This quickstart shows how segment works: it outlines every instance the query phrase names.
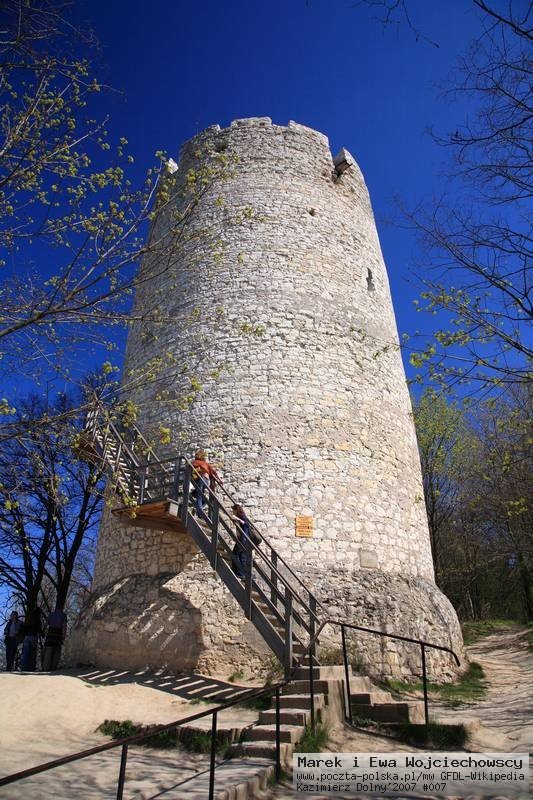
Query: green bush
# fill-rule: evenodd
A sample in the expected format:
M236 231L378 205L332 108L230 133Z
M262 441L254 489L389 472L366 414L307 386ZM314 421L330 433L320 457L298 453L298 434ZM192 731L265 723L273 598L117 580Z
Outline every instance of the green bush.
M326 646L319 649L317 653L317 658L321 666L336 666L344 664L344 658L342 646ZM347 645L348 662L354 672L359 673L364 671L364 660L355 643L351 642Z
M270 708L273 702L273 695L260 695L262 696L249 698L244 700L237 705L237 706L245 709L261 711L266 710Z
M301 739L296 745L294 750L295 752L308 753L320 752L327 743L329 734L327 727L323 724L321 720L318 720L315 725L315 730L313 731L309 723L305 726L304 733Z
M179 747L185 750L196 753L209 753L211 749L211 731L201 731L184 728L173 728L156 733L139 742L139 746L167 749ZM96 730L114 739L124 738L148 731L151 726L145 726L134 723L130 720L119 721L115 720L105 720ZM231 745L226 734L219 733L217 739L217 752L224 755L228 753Z
M118 720L106 720L97 727L96 731L115 739L119 739L129 737L137 734L141 732L142 726L134 723L130 720L116 721Z

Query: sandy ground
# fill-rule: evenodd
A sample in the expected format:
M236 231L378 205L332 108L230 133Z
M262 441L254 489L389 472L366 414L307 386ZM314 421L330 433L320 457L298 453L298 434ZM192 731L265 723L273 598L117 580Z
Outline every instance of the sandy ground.
M95 671L75 674L0 674L0 774L6 774L107 741L95 729L105 718L126 719L146 723L163 723L209 708L207 704L193 703L198 698L231 696L235 691L222 682L195 676L173 676ZM469 658L482 664L489 684L488 694L482 701L453 709L433 699L430 707L432 716L441 721L479 721L472 725L473 737L468 748L474 751L504 751L527 752L533 750L533 656L517 631L498 631L468 648ZM86 800L114 797L120 757L117 749L1 789L0 800L49 800L53 797ZM207 768L207 756L173 751L161 751L132 748L129 755L126 798L154 798L167 787L177 787L173 796L188 798L187 780ZM328 752L390 752L416 749L393 740L339 727L330 733ZM236 727L251 722L256 715L252 711L232 710L220 721L223 726ZM291 783L285 783L265 795L273 800L293 798Z
M154 686L145 685L150 679L145 675L138 678L126 673L118 673L118 679L109 674L94 672L82 676L72 673L43 674L1 673L0 678L0 775L4 775L107 742L108 738L94 731L106 719L130 720L147 724L166 723L208 709L212 704L191 702L195 695L205 693L212 684L199 676L163 681L155 676L151 680ZM0 789L0 800L49 800L53 797L72 799L78 796L84 800L115 797L120 760L120 749L97 755ZM207 768L206 755L131 747L128 762L127 797L148 797ZM220 713L219 727L239 727L256 719L256 712L238 709ZM209 717L202 723L206 727L211 726Z

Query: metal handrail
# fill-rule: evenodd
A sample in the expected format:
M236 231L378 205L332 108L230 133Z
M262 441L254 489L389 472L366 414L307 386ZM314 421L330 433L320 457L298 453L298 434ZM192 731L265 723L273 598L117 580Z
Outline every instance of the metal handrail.
M122 800L125 777L125 763L129 746L151 738L160 733L171 730L209 715L214 717L214 738L216 746L216 722L218 713L241 703L246 700L276 693L276 706L278 722L276 733L279 741L279 691L292 680L292 672L290 677L277 684L261 687L241 694L232 700L201 712L165 724L150 726L140 733L128 737L124 737L101 745L74 753L0 778L0 787L62 766L112 749L123 748L117 790L117 800ZM211 770L209 794L209 800L213 799L214 793L213 767L216 751L212 741L211 754ZM281 772L281 765L279 755L279 747L277 747L276 780L280 780Z
M145 438L138 427L133 422L131 428L142 442L147 452L153 454L154 460L147 462L140 462L129 446L124 441L124 446L138 469L157 466L162 467L163 471L171 478L169 471L165 469L164 465L182 458L192 467L190 460L177 454L163 459L159 458L153 448ZM309 599L316 608L323 608L322 604L307 587L282 556L278 553L269 540L257 527L251 520L250 525L266 544L275 553L278 560L286 569L303 590L308 594ZM103 416L108 426L122 439L122 434L119 428L113 421L103 405L98 402L98 408L92 413L95 423L99 415ZM234 505L237 501L216 476L215 483ZM302 600L293 592L294 597L298 599L305 606L306 610L318 620L316 613ZM281 577L280 573L276 574Z
M296 601L303 606L306 612L313 616L317 622L320 618L310 607L295 591L284 576L278 570L265 553L261 550L260 545L256 545L250 538L248 544L252 551L255 551L275 575L282 583ZM227 515L231 517L229 512L219 499L210 486L206 486L209 495ZM270 548L280 560L283 560L262 534L253 526L261 538ZM298 578L300 584L305 588L311 598L319 605L318 601ZM194 470L192 463L185 457L181 457L191 470ZM231 498L228 492L225 493Z
M171 730L209 715L212 716L209 789L208 799L213 800L214 796L217 728L218 713L241 703L245 700L276 694L276 781L281 778L280 704L280 691L291 682L297 669L301 668L304 660L309 656L309 683L311 727L315 729L314 670L316 666L313 662L313 653L319 634L327 624L341 626L349 722L353 725L351 706L348 662L344 629L349 628L421 645L423 655L426 647L447 652L453 656L459 667L461 662L455 652L450 648L422 640L360 626L340 620L330 618L323 621L307 648L285 679L278 683L243 692L232 700L209 709L166 724L151 726L141 733L126 737L23 770L0 778L0 786L4 786L29 777L102 752L121 747L122 751L117 787L116 800L122 800L125 780L128 749L130 745L139 743L162 732ZM425 717L426 727L429 722L427 700L426 665L424 656L422 660L424 683Z
M328 624L340 626L342 639L343 655L348 704L348 715L349 721L353 726L353 718L351 706L348 659L345 636L345 628L358 630L383 637L404 641L419 645L421 650L425 722L426 728L429 724L429 709L427 683L427 670L425 650L429 648L446 652L453 656L458 667L462 664L457 655L451 648L398 634L393 634L375 629L360 626L340 620L329 618L321 622L318 629L312 637L306 652L313 655L316 643L323 628ZM310 657L310 666L311 718L314 727L314 702L312 666L314 659Z
M258 529L254 523L250 522L251 526L254 530L271 549L275 552L278 559L290 573L291 575L308 594L310 599L312 598L317 607L323 608L323 605L319 601L306 586L301 579L296 574L285 560L275 549L267 538ZM214 478L216 482L234 505L236 501L218 478Z

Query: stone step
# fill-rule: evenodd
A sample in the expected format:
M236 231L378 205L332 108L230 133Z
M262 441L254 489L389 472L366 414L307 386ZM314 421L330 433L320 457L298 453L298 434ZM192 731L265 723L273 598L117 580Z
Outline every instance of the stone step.
M294 709L284 709L280 710L280 723L286 725L305 726L310 718L310 710L300 709L296 708ZM261 711L259 715L259 723L262 725L270 725L276 723L276 711L270 709L265 711Z
M405 722L418 723L424 723L424 709L423 704L415 701L411 702L393 702L388 703L368 704L352 703L352 714L372 720L385 723L398 724Z
M322 680L335 679L344 680L344 667L339 665L340 666L315 666L313 669L313 675L314 679L324 679ZM293 680L309 680L309 667L302 666L295 669L292 676ZM359 691L359 686L353 688ZM352 681L352 676L350 676L350 681Z
M244 800L258 797L268 790L270 786L275 773L275 766L270 758L241 758L237 757L217 765L215 772L214 800ZM179 782L174 788L165 789L163 793L165 800L205 800L209 794L209 768Z
M280 700L280 708L287 709L311 709L311 696L304 694L293 694L291 695L281 695ZM315 709L322 709L325 705L325 699L323 694L317 694L314 695L314 705Z
M376 689L370 692L356 693L351 692L351 702L357 704L371 705L379 703L389 703L394 702L392 696L388 691Z
M246 730L244 738L244 741L276 741L276 724L270 724L268 725L256 725ZM280 741L284 742L295 743L299 741L304 731L304 726L292 725L280 725Z
M293 681L289 684L281 689L281 695L294 695L309 694L310 688L310 684L309 680L296 680L298 681ZM317 679L313 681L314 691L316 693L327 695L329 691L329 681Z
M275 760L276 754L276 741L264 740L262 741L245 741L236 746L241 754L246 757L265 758ZM293 752L293 745L289 743L281 743L280 752L281 761L286 762Z

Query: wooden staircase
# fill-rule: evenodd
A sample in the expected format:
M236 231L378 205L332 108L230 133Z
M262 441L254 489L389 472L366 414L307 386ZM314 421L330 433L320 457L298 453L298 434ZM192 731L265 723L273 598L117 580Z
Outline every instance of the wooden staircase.
M185 457L177 455L161 460L134 424L123 425L101 405L88 415L85 431L78 449L81 455L88 460L97 459L105 465L113 488L121 499L121 505L112 512L132 526L172 531L191 536L194 541L270 648L283 665L287 676L311 646L311 657L316 664L314 634L319 625L319 602L265 537L251 524L253 531L260 539L259 546L249 540L246 544L250 566L244 579L239 579L232 569L232 552L237 540L237 532L229 509L235 503L230 494L219 483L216 493L206 489L208 497L207 509L202 520L196 515L195 484L192 465Z

